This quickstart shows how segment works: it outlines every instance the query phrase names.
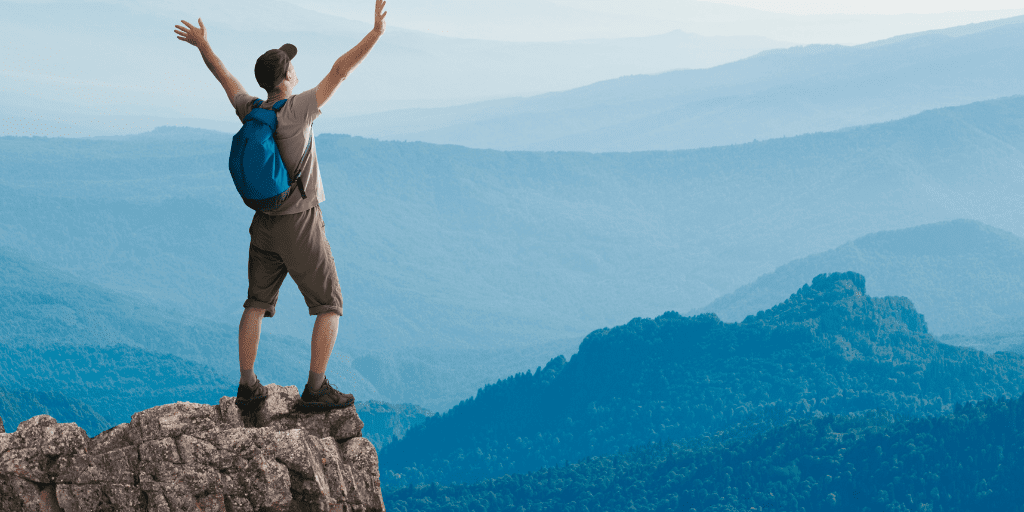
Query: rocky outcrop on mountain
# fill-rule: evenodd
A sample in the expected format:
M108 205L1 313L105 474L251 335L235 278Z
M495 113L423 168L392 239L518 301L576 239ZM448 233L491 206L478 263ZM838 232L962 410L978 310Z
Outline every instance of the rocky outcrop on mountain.
M192 512L327 511L384 511L375 447L361 435L363 424L353 407L321 413L299 413L293 408L299 397L297 387L267 386L270 396L257 414L240 414L232 397L223 397L217 406L182 402L155 407L134 414L129 423L119 425L90 439L75 423L61 424L48 415L39 415L21 423L13 433L0 433L0 510L7 512L32 511L63 512L108 511Z

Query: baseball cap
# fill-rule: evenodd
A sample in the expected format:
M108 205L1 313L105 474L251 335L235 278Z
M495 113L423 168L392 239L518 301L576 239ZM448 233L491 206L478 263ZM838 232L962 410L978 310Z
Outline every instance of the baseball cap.
M269 91L273 89L281 82L285 79L291 59L295 57L297 53L297 48L292 44L285 44L278 49L272 49L267 51L257 59L254 71L257 81L262 88Z

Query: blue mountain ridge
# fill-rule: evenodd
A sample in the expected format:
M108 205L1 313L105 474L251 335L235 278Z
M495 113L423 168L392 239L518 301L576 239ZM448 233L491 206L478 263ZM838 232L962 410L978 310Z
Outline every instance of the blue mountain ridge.
M1011 57L1024 49L1024 16L906 35L856 46L812 45L772 50L713 68L670 71L658 74L625 76L573 89L528 97L493 100L454 107L406 110L347 118L323 125L327 130L383 139L419 141L505 150L608 152L687 149L740 143L831 130L898 119L932 109L1024 93L1024 63Z
M162 1L61 1L57 4L0 1L8 26L4 39L10 52L0 92L9 98L0 126L0 135L82 136L135 133L164 124L181 124L231 132L238 125L216 79L208 72L195 48L175 38L172 27L201 14L208 28L209 41L224 64L250 93L260 91L251 68L260 53L289 41L303 51L295 62L301 88L316 86L334 61L372 28L372 1L358 22L309 10L297 5L266 0L230 1L194 6ZM683 67L708 67L790 44L761 37L706 37L677 31L648 37L542 43L477 40L439 36L392 26L371 57L363 62L324 111L323 119L418 106L441 107L497 98L563 90L627 74L656 72ZM93 53L101 48L106 59L96 60ZM92 30L95 24L103 24L107 30ZM67 95L69 86L80 96Z
M960 219L902 229L869 234L830 250L790 262L704 307L691 310L690 315L713 312L724 321L741 321L748 314L769 308L788 297L792 289L820 274L845 269L856 271L867 278L869 295L881 296L897 294L908 297L928 320L931 334L958 334L973 335L1024 331L1024 239L1006 231L972 220Z
M347 304L337 346L339 371L354 366L373 375L380 399L443 411L487 383L573 351L589 328L626 323L629 318L700 307L788 262L830 249L870 233L966 217L1022 236L1019 200L1024 188L1015 173L1024 138L1024 98L1014 97L931 111L889 123L741 145L685 151L624 153L504 152L319 134L316 145L328 199L321 205ZM23 257L118 291L138 295L215 323L235 322L245 295L249 212L241 203L225 171L229 135L169 128L136 138L98 140L0 137L0 191L19 200L0 203L0 242ZM312 324L298 290L286 279L276 316L263 323L266 335L306 336ZM165 144L160 137L171 132L181 140Z

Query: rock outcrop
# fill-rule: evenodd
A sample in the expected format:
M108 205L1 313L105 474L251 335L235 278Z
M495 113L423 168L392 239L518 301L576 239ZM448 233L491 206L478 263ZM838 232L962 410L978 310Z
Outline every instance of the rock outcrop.
M75 423L61 424L45 414L23 421L13 433L0 433L0 511L48 511L252 512L271 511L384 511L375 447L360 434L363 424L353 407L321 413L299 413L293 409L299 395L296 387L272 385L267 386L270 396L257 414L241 415L232 397L223 397L217 406L182 402L155 407L134 414L129 423L119 425L90 439Z

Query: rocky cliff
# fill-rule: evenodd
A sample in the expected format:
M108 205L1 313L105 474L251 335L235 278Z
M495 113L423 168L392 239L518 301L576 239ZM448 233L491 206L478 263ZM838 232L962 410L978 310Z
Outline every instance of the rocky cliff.
M267 386L270 396L259 413L240 415L232 397L223 397L217 406L182 402L155 407L134 414L129 424L121 424L90 439L75 423L61 424L46 414L24 421L13 433L0 433L0 511L54 511L249 512L272 511L384 511L375 447L361 435L363 424L353 407L323 413L301 414L293 408L299 396L296 386Z

